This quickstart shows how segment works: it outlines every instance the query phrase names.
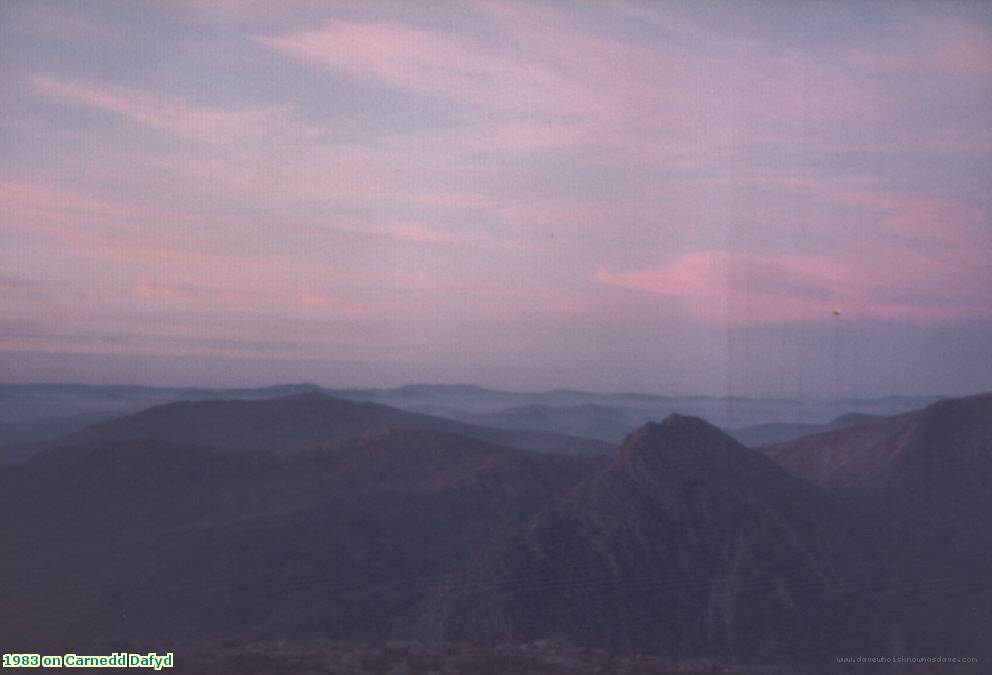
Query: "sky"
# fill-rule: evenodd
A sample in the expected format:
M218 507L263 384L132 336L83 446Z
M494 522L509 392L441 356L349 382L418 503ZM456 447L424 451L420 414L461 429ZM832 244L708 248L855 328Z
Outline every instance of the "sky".
M819 398L900 394L963 395L992 388L992 4L979 2L679 2L297 1L49 2L4 0L0 13L0 382L54 381L221 386L310 380L327 386L391 386L411 382L460 382L523 390L559 388L687 394Z

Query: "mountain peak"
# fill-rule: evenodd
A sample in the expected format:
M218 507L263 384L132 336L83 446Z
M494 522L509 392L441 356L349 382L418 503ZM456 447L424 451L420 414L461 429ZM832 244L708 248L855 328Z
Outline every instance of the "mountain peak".
M659 423L649 422L628 436L618 451L618 460L622 463L653 471L668 469L706 471L727 466L734 456L747 450L719 429L700 418L678 414L670 414Z
M630 434L622 446L635 445L646 443L699 440L700 441L710 441L718 439L732 440L718 428L701 418L672 412L660 422L648 422Z
M665 417L661 422L653 425L664 429L685 430L690 430L717 429L705 420L699 417L677 413L673 413Z

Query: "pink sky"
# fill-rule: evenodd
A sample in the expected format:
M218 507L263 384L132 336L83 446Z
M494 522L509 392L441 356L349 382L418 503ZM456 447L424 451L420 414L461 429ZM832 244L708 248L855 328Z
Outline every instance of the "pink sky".
M992 164L992 12L982 3L556 3L165 3L148 5L4 3L0 33L3 43L0 202L0 380L106 378L73 354L119 358L118 380L198 379L196 360L222 358L245 370L231 381L293 379L323 361L311 378L335 386L459 380L516 388L575 387L705 393L817 394L815 376L797 392L761 370L844 368L848 393L957 393L992 388L992 203L987 186ZM892 374L889 344L920 372ZM167 369L139 369L142 357L172 359ZM838 340L850 357L836 363Z

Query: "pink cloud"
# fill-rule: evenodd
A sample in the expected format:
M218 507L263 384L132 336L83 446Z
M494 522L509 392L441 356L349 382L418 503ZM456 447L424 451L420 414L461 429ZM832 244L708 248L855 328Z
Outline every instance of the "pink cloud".
M165 284L157 282L144 282L135 287L136 293L141 297L147 299L186 300L194 300L205 296L217 294L217 290L192 284Z
M416 222L408 221L402 221L388 224L382 228L372 227L366 230L396 240L428 245L447 245L489 248L510 248L515 250L519 247L510 242L476 231L476 228L453 229L449 228L441 229Z
M339 292L319 291L308 287L306 283L285 282L281 283L270 279L263 280L233 279L239 286L207 285L214 280L208 271L203 283L143 281L134 287L135 294L143 302L190 311L198 306L209 311L228 314L264 312L278 315L288 311L299 312L305 315L309 310L332 311L336 316L361 317L371 317L381 314L378 307L360 302Z
M275 106L234 110L193 104L180 97L121 86L98 86L65 81L38 75L30 80L37 90L47 95L69 103L113 113L146 127L169 133L185 139L209 143L217 143L246 138L261 138L288 131L305 136L323 133L319 128L308 126L300 120L290 106Z
M876 246L858 254L826 257L717 251L699 251L683 255L657 267L615 272L603 266L593 276L598 283L669 297L680 311L710 321L751 324L830 320L836 308L845 316L913 322L929 322L963 318L992 317L992 304L985 299L984 288L990 277L979 268L959 269L962 260L938 260L896 247Z
M873 73L910 75L916 77L920 75L954 75L972 77L986 77L992 74L992 32L980 26L949 18L921 18L911 24L904 41L896 45L890 45L885 49L862 48L854 50L846 56L846 61L861 70Z
M559 116L550 122L513 122L482 130L482 136L493 135L514 147L560 145L565 141L584 143L588 132L622 125L682 127L693 120L692 111L706 103L706 94L700 90L700 70L677 51L645 48L594 36L570 25L569 15L559 11L501 7L492 12L484 5L475 5L489 14L501 36L498 42L441 31L416 28L396 22L331 20L318 28L253 38L256 42L285 55L361 79L376 79L403 89L435 95L511 113ZM519 49L507 50L506 44L518 45ZM542 14L539 21L532 20L535 12Z
M358 77L375 77L406 88L435 93L451 94L460 91L459 96L496 104L511 100L506 95L514 91L518 104L522 99L544 104L553 99L548 91L535 88L535 83L542 82L546 87L557 83L538 66L529 67L523 62L494 58L480 49L478 44L454 35L409 27L399 23L378 21L364 22L333 20L316 29L294 32L276 36L258 36L254 38L258 43L297 59L308 61Z
M276 51L339 72L388 82L400 87L498 108L501 113L472 125L424 134L385 134L366 147L304 142L309 131L286 107L228 110L197 106L181 98L118 87L96 87L40 78L35 85L55 96L119 114L151 128L167 130L182 137L228 143L231 156L190 157L186 154L142 156L140 171L155 169L155 179L177 192L191 183L217 185L218 193L268 207L312 205L362 209L372 200L485 216L513 224L567 225L594 219L614 220L618 208L606 199L573 195L529 194L506 180L514 175L485 157L561 151L580 152L581 161L605 165L705 169L742 161L742 144L789 142L797 124L813 138L816 127L888 109L890 100L875 96L829 68L799 60L774 58L749 44L725 50L751 60L738 63L724 57L689 56L662 45L650 49L590 34L572 25L566 12L524 5L482 5L475 6L492 16L500 35L521 47L516 53L477 38L380 21L330 21L319 28L254 38L256 42ZM278 162L261 160L274 156L270 149L234 142L246 136L265 142L264 130L282 125L296 142L277 146ZM919 228L924 224L893 220L892 227ZM816 81L803 91L791 85Z
M358 78L378 80L406 90L442 96L467 104L537 119L479 124L477 129L456 130L450 140L464 149L514 152L568 148L594 148L595 154L628 162L646 162L669 166L725 158L743 144L787 142L798 132L814 139L844 123L886 119L900 100L884 86L864 87L864 79L805 54L783 54L729 32L708 51L696 52L657 42L650 47L597 35L575 25L571 14L547 7L478 2L469 4L490 21L500 41L379 21L330 21L317 28L256 37L255 42L295 59ZM686 25L687 37L713 41L712 29L672 18L672 12L658 10L664 23Z
M255 250L245 244L234 248L231 243L232 235L242 241L246 235L258 236L280 234L249 220L176 210L167 211L118 200L109 200L78 190L53 184L11 181L0 183L0 223L6 232L17 233L23 237L16 245L27 256L39 251L73 261L70 267L78 267L79 261L92 260L112 264L118 275L164 273L178 282L144 281L135 284L135 295L147 299L209 302L241 299L246 301L272 295L292 296L297 292L287 279L318 280L333 284L350 283L350 273L302 256ZM220 277L231 282L220 288L215 282ZM9 243L8 251L15 250L15 242Z
M703 184L714 189L730 189L785 193L804 200L809 206L809 213L790 211L774 214L777 219L791 219L792 226L816 213L827 221L818 227L825 231L836 223L853 220L863 224L863 236L872 238L896 236L930 241L954 249L987 245L989 241L979 236L984 227L983 211L976 206L962 201L924 192L912 192L879 186L875 176L851 176L839 179L810 178L764 172L758 175L703 179ZM816 231L812 223L803 221L802 226L808 230ZM758 213L769 213L760 203L755 208Z
M16 181L0 181L0 205L3 209L0 221L8 231L20 233L81 251L106 247L162 249L196 252L218 245L218 233L203 222L231 224L230 218L209 218L201 214L126 202L119 199L111 199L59 183Z
M92 293L84 316L99 317L103 311L125 313L138 323L181 313L185 321L216 323L242 316L261 323L264 317L345 317L370 319L406 316L422 311L438 311L439 293L453 312L474 316L492 305L479 300L463 303L469 285L457 275L415 264L396 270L379 242L375 259L358 264L327 261L322 252L341 246L343 234L435 247L469 247L483 251L518 250L514 244L474 228L442 228L415 221L398 221L385 223L340 221L327 226L289 226L261 227L249 221L223 219L223 228L214 234L203 223L213 221L209 214L166 212L51 184L9 182L3 191L3 226L29 236L22 253L30 256L41 250L63 268L74 271L79 288ZM506 296L508 288L483 283L478 293L503 295L503 301L556 312L566 305L559 297L544 297L536 286L517 296ZM308 242L306 252L280 253L268 247L232 249L226 237L232 231L247 235ZM61 315L69 323L83 320L84 314L72 310ZM418 310L417 303L427 296L427 305Z
M390 234L397 238L422 243L435 244L458 243L460 238L456 235L425 226L419 223L405 222L395 224L389 228Z
M34 288L35 284L29 280L23 278L10 276L0 276L0 293L21 291Z
M120 46L124 41L124 36L106 23L91 19L70 7L62 6L26 5L21 16L11 20L12 25L19 25L23 30L38 36L73 42L98 42L103 45Z
M563 12L535 4L472 4L493 22L483 32L458 34L384 21L331 21L311 30L289 29L253 40L270 50L329 70L471 105L472 116L453 116L446 130L385 133L344 145L320 137L288 106L232 109L196 104L191 99L145 90L43 77L33 80L36 92L75 105L97 109L180 138L223 145L224 153L189 153L185 143L143 152L132 143L116 155L111 138L100 162L86 168L90 184L138 187L132 192L164 200L158 208L34 185L10 192L18 217L9 217L10 228L55 242L72 256L112 262L130 271L129 291L139 299L239 311L236 296L225 296L215 277L258 300L266 313L297 304L311 311L401 311L400 292L435 291L429 302L472 316L473 306L580 313L589 307L581 297L554 289L566 267L516 292L502 288L496 262L479 270L490 277L474 290L428 266L421 276L372 261L366 271L330 253L370 240L397 261L419 244L428 263L455 263L456 255L539 250L552 231L587 250L610 247L615 240L658 242L658 232L685 232L693 247L719 246L720 227L747 216L767 239L788 231L776 244L804 255L710 251L687 255L656 267L625 269L616 262L596 273L603 284L661 294L685 303L685 311L715 318L764 321L814 319L841 303L848 314L916 320L983 313L970 281L951 271L963 259L963 234L981 225L981 212L947 200L883 190L876 180L768 180L766 186L808 196L813 208L797 212L793 202L765 207L747 188L768 176L745 146L769 144L784 148L801 137L799 154L859 146L831 136L856 122L873 131L899 101L884 83L851 76L851 64L785 54L725 33L698 50L683 50L658 42L649 48L581 29ZM863 223L865 249L901 268L892 279L830 228L850 222ZM941 244L933 265L882 243L889 236L924 238ZM601 168L622 168L624 179L597 193L570 182L573 167L583 180ZM636 6L670 28L677 25L689 42L707 33L667 8ZM169 213L165 201L180 193L211 204L203 214ZM387 289L370 306L345 302L349 292L371 286ZM567 172L513 160L559 152ZM209 226L232 203L254 215ZM941 283L950 292L946 307L922 285ZM965 62L981 51L974 40L955 59ZM403 213L410 215L351 219L345 213ZM897 143L900 135L878 131L879 142ZM701 168L698 184L677 170ZM814 236L825 251L801 245ZM749 208L745 216L732 213L742 201ZM665 178L642 169L665 168Z
M605 267L596 271L595 278L600 283L667 296L671 298L688 301L687 308L709 319L728 320L735 316L750 320L768 321L813 319L822 316L828 316L839 299L838 277L819 261L793 256L774 256L717 251L702 251L687 254L658 267L614 273Z
M10 180L0 182L0 204L9 212L22 209L37 213L59 212L98 217L121 216L127 214L127 209L119 203L93 196L82 191L38 182Z
M381 266L332 264L326 261L322 251L339 247L345 241L354 247L357 239L405 242L431 247L442 246L470 247L485 250L520 250L512 241L489 234L470 224L443 228L411 220L380 223L370 219L285 220L272 223L216 214L163 209L117 200L108 200L83 191L54 184L12 181L0 184L1 222L6 231L26 235L25 251L44 250L71 258L107 261L119 268L149 274L163 273L182 282L142 281L136 284L136 294L149 299L214 301L221 297L232 299L235 287L265 297L297 298L316 282L338 288L395 284L405 288L418 281L399 271ZM281 253L265 242L306 242L306 250ZM232 282L221 289L210 279L223 278ZM342 306L340 292L335 301Z

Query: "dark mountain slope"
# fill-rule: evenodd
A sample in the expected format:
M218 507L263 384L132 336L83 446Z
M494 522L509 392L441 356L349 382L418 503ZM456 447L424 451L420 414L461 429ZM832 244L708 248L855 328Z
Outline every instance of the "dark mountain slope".
M992 547L992 393L968 398L941 401L922 410L849 428L811 436L765 449L766 454L791 472L812 482L871 511L876 511L913 530L923 529L945 541L948 547Z
M790 441L805 436L862 424L879 419L881 416L857 413L849 413L839 416L825 424L774 422L747 427L725 429L726 433L745 446L753 448Z
M68 443L147 439L226 448L272 450L294 450L373 432L380 432L392 429L419 429L453 433L519 449L565 454L588 454L605 452L611 447L608 443L550 433L485 428L437 417L413 413L379 404L346 400L319 393L304 393L290 396L260 400L213 400L172 403L154 407L138 413L94 425L68 438Z
M492 427L559 432L563 431L585 437L616 443L651 417L651 412L616 406L592 403L559 406L537 403L484 412L457 411L450 414L461 421Z
M772 661L847 652L834 650L884 645L891 637L864 600L867 594L885 574L886 561L873 531L833 505L824 495L701 420L672 415L660 424L649 424L630 436L609 466L586 479L557 504L539 514L464 571L451 578L422 617L423 632L435 638L495 642L557 637L614 651Z
M121 441L60 449L0 472L0 576L5 582L0 634L20 645L54 644L74 648L101 640L170 642L194 639L311 636L379 640L408 633L428 592L489 540L564 493L602 460L527 453L431 431L402 431L372 435L290 455L253 451L230 451L147 441Z
M49 451L21 465L0 468L0 635L27 651L128 643L161 650L195 640L312 639L367 641L413 638L495 643L558 637L585 647L684 659L703 655L730 662L796 663L832 673L835 656L867 654L955 654L992 658L986 636L992 632L992 585L987 557L911 536L911 508L903 529L887 527L889 516L841 500L795 476L699 419L676 416L641 428L611 455L590 457L530 453L426 428L376 431L383 406L361 407L320 396L300 408L277 398L275 411L233 401L178 417L158 412L117 433ZM894 426L895 468L940 442L969 495L982 480L986 402L970 399L934 406L919 420ZM194 425L184 438L214 440L222 429L266 449L208 447L153 439L180 422ZM946 468L933 461L924 469L886 469L890 475L926 475ZM953 502L953 513L962 519L981 516ZM967 466L976 466L975 486L967 483ZM325 425L332 408L343 422Z

